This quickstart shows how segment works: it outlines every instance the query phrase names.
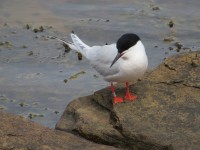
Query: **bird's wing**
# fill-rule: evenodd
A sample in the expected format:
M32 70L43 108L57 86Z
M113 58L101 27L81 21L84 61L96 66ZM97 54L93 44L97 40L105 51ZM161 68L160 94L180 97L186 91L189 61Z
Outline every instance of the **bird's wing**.
M101 75L105 77L116 74L119 72L117 63L116 61L116 65L111 67L110 66L113 60L117 54L118 52L116 46L116 44L110 44L112 45L96 46L90 48L88 52L88 59L90 60L91 64L95 70L101 74Z
M114 58L117 54L117 51L116 44L110 44L112 45L97 46L93 46L88 49L88 59L92 61L100 62L106 64L112 63L113 59L112 61L112 56L114 60Z
M58 38L57 39L62 42L66 44L73 50L77 51L81 53L88 59L95 70L106 79L108 77L116 75L119 73L118 64L117 66L118 61L114 66L110 67L110 66L113 60L117 54L118 52L115 44L100 46L93 46L91 47L82 42L74 33L71 33L72 43Z

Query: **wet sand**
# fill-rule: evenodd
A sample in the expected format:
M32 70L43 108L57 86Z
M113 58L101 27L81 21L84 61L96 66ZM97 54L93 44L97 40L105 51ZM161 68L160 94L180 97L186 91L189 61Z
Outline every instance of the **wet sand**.
M161 63L163 59L172 55L182 52L200 50L200 15L200 4L198 0L186 1L181 1L176 0L168 1L137 1L133 2L130 0L123 1L119 0L103 1L105 0L97 1L86 0L82 1L74 0L60 0L56 1L50 0L37 0L33 1L19 0L9 0L11 1L2 0L0 7L0 109L9 112L22 115L47 126L54 127L67 104L72 100L77 97L91 94L95 91L109 85L107 82L103 81L93 69L89 66L89 62L85 59L78 61L76 53L72 52L66 53L62 44L53 39L48 39L49 35L68 38L69 33L73 30L89 45L111 43L115 42L120 35L127 32L134 32L140 35L146 48L147 54L149 58L149 69L151 70ZM86 72L79 75L76 79L70 77L82 71ZM40 29L40 25L45 29L41 32L34 33L35 29ZM175 24L171 29L168 24L171 20ZM31 27L27 30L27 23Z

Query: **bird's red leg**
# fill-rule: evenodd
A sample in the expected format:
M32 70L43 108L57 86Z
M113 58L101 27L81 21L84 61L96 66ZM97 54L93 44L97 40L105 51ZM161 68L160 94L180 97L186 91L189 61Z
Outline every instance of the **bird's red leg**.
M114 104L120 103L123 102L123 98L119 97L117 97L114 89L113 83L111 81L111 89L114 99Z
M132 95L129 90L129 84L130 83L126 82L126 94L124 98L127 100L131 101L136 100L137 96L136 95Z

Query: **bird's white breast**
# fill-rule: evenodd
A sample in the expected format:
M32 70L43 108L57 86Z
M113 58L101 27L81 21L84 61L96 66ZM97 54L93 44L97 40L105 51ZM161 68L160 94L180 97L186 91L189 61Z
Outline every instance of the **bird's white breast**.
M119 82L133 81L139 79L137 78L141 78L143 74L144 74L146 70L148 65L148 61L144 46L143 45L141 41L137 41L139 42L134 46L129 49L120 60L119 67L120 73L118 81ZM123 58L124 57L126 58Z

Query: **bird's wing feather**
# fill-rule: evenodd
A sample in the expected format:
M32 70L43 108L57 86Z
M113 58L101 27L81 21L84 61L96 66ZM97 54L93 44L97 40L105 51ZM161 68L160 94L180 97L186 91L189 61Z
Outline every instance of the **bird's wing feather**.
M90 60L91 64L95 70L101 74L101 75L105 77L116 74L119 72L118 68L116 66L118 65L112 66L110 69L110 66L113 60L117 54L118 50L117 52L116 44L110 44L112 45L96 46L90 48L88 52L88 59Z

